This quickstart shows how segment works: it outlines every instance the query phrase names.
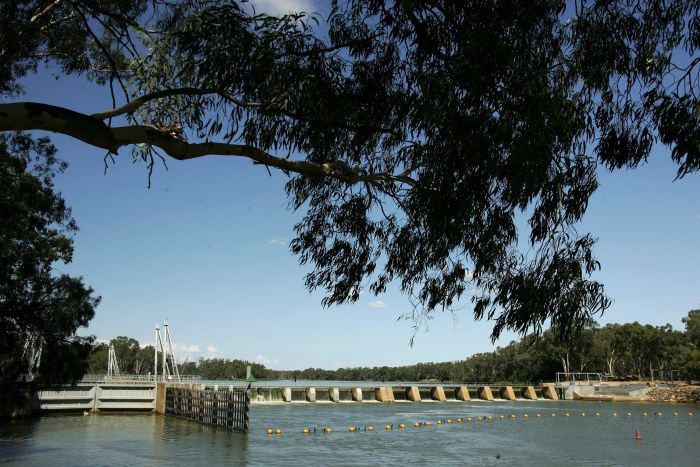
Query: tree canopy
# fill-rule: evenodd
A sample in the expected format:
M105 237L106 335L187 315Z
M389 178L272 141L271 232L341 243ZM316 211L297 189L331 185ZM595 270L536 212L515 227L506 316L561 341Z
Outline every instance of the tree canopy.
M358 0L334 1L328 16L302 13L276 17L256 13L248 4L231 0L150 1L146 0L5 0L0 17L0 131L40 129L67 134L103 150L106 163L126 149L152 169L159 156L183 160L212 155L242 157L290 175L286 187L292 208L305 212L290 246L301 262L312 265L305 286L325 291L324 305L357 301L363 288L380 295L392 283L416 300L415 318L471 300L475 317L494 319L493 338L506 329L525 334L550 323L567 334L610 306L602 285L590 277L600 266L593 254L594 236L575 230L597 186L597 168L633 168L647 159L655 143L668 147L682 177L700 170L700 55L700 4L699 0L593 1L536 1ZM113 98L113 108L88 114L40 103L20 102L21 80L45 61L65 74L79 75L103 85ZM519 231L514 218L524 213L529 224Z
M0 385L34 381L44 383L75 381L85 373L92 339L75 337L77 328L88 325L99 299L92 296L93 290L85 285L81 278L55 273L55 263L70 263L73 252L73 241L71 235L77 228L63 199L54 191L53 176L65 166L55 158L55 149L46 138L35 140L24 134L10 136L0 133Z

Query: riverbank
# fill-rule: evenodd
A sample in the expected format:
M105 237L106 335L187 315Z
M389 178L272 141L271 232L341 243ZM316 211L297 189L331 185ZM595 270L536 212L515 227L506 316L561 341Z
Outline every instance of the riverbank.
M687 386L669 387L658 387L650 389L646 396L646 400L656 402L668 402L691 403L700 403L700 386L696 386L686 385Z
M566 388L565 398L569 399L585 401L630 402L661 402L684 403L700 403L700 386L690 385L680 385L656 387L644 382L631 382L629 383L604 383L588 386L570 387Z

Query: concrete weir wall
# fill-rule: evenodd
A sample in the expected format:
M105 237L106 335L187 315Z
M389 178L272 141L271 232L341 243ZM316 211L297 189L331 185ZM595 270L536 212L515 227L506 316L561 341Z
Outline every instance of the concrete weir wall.
M285 402L330 403L350 403L377 402L381 403L398 402L464 402L476 400L489 401L508 401L548 399L558 399L554 386L504 386L443 384L403 384L399 382L389 385L375 385L358 382L356 386L346 384L310 387L303 386L277 387L267 384L256 387L253 385L253 403Z

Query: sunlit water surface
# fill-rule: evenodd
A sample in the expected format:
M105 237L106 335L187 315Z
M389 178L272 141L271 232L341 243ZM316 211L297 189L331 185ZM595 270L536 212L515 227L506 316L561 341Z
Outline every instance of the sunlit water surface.
M635 465L700 466L700 407L695 405L616 404L587 402L518 401L514 402L431 403L295 404L254 405L251 410L251 433L243 435L186 421L159 416L115 414L43 416L26 422L0 424L0 463L12 465L220 465L408 465ZM283 430L281 435L266 435L267 428ZM427 421L433 425L414 428L413 423ZM493 420L475 421L478 416L492 416ZM333 427L332 434L323 434L323 427ZM636 429L640 431L642 440L634 440ZM348 432L350 426L359 427L357 432ZM313 434L303 434L303 428L309 428ZM392 430L385 430L386 424L395 426ZM364 429L370 426L374 428L373 433ZM406 429L397 428L403 422Z

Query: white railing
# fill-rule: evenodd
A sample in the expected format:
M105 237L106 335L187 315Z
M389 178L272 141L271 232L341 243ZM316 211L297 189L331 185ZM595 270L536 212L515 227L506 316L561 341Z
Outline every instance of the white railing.
M132 383L165 382L178 382L175 376L163 377L163 375L128 375L112 376L104 375L86 375L81 379L80 384L120 383ZM201 377L197 375L180 375L179 382L191 383L201 381Z

